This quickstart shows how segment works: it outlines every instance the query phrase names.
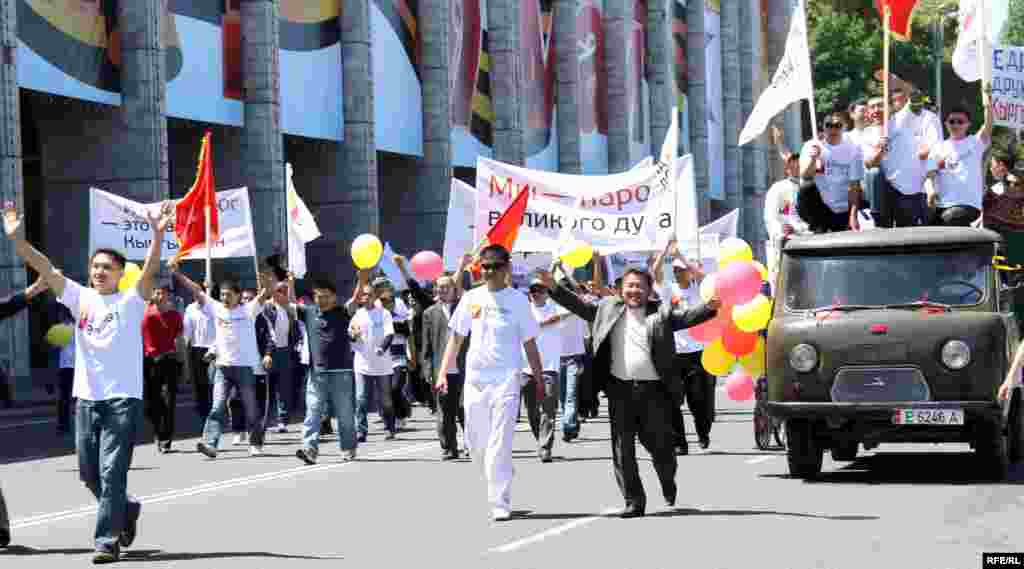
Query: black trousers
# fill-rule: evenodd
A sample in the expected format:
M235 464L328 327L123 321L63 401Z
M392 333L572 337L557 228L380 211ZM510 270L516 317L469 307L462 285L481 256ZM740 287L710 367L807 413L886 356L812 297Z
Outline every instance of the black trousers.
M672 397L662 381L626 381L610 376L607 389L611 430L611 443L615 476L625 501L626 508L642 510L646 509L646 496L638 469L635 444L637 438L651 456L665 498L675 500L677 487L675 481L677 461L674 449L674 435L671 423Z
M931 221L931 225L969 227L973 222L977 220L981 213L978 209L971 206L954 206L946 208L937 208Z
M69 432L71 425L73 402L73 398L74 368L61 368L58 372L57 426L58 432Z
M685 445L685 423L682 411L682 405L686 403L693 418L696 431L699 437L708 437L714 420L715 412L715 387L717 382L716 378L705 371L700 362L702 351L686 354L676 354L677 366L680 371L680 388L673 393L672 420L677 443L681 445Z
M398 419L408 419L411 415L411 404L405 393L406 382L409 381L409 373L408 368L404 366L394 368L394 380L392 386L392 400L394 407L395 417Z
M808 224L811 230L816 233L842 231L849 229L849 211L836 213L825 203L815 183L811 181L804 181L799 190L797 201L797 207L799 214Z
M599 392L605 389L607 374L603 373L595 373L592 365L593 355L589 338L585 343L586 351L584 355L583 371L577 378L577 406L579 415L586 418L593 418L597 416L600 404Z
M439 441L442 450L452 453L457 453L459 449L457 434L457 423L465 427L465 421L462 406L462 398L464 379L462 373L447 375L447 389L446 393L436 392L436 404L438 411L436 418L436 428Z
M927 197L925 193L920 193L908 195L903 194L890 185L886 191L887 210L882 219L883 227L911 227L925 225L928 221Z
M189 361L190 377L193 385L195 410L201 421L205 422L210 413L212 404L212 389L209 365L204 359L209 349L202 347L191 347L189 351Z
M175 415L178 383L181 370L181 365L173 352L156 357L145 357L144 362L144 406L147 417L153 425L156 436L158 442L168 446L173 439L175 430Z

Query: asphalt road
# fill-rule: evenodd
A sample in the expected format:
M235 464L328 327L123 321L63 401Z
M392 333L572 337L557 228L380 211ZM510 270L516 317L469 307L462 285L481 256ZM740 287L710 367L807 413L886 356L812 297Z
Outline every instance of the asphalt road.
M982 551L1024 551L1024 533L1014 531L1024 512L1024 464L1014 468L1010 482L995 484L974 480L970 453L965 445L884 445L851 463L826 462L822 479L811 483L788 478L784 454L754 449L750 405L730 402L719 392L719 412L709 451L680 458L678 503L675 509L663 508L656 479L644 452L641 470L649 495L647 517L624 521L608 514L622 505L611 470L606 416L585 424L581 438L568 445L557 440L554 463L540 464L524 422L515 438L516 471L512 494L516 518L502 523L491 522L478 466L470 461L441 463L428 410L416 407L411 430L388 442L376 423L357 463L341 463L335 437L327 437L318 466L304 466L292 455L299 446L297 425L267 441L268 457L250 458L242 447L229 447L213 462L194 452L197 418L187 405L180 406L179 424L194 428L174 445L179 452L160 456L151 441L137 447L128 485L144 502L137 543L123 554L122 566L219 568L346 567L547 568L551 567L672 568L978 568ZM70 442L58 440L46 419L0 422L0 476L13 520L14 546L0 554L0 567L19 569L89 565L95 507L78 478Z

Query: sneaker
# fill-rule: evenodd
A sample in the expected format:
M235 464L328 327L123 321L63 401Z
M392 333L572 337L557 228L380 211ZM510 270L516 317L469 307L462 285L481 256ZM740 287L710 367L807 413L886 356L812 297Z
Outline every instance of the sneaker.
M320 433L323 436L331 435L334 434L334 430L330 420L322 421Z
M550 449L541 449L538 453L541 463L548 463L552 462L552 453Z
M310 449L298 449L295 453L296 457L301 460L307 465L315 465L317 461L316 454Z
M202 454L211 459L216 458L217 454L217 450L204 442L198 442L196 446L197 451Z
M109 564L119 561L119 550L116 544L111 550L95 550L92 561L93 564Z
M0 548L6 548L10 544L11 538L10 528L0 528Z
M250 445L249 450L249 455L252 457L257 457L264 456L263 446Z
M394 432L388 432L386 436L385 435L385 440L393 440L397 437L396 436Z
M277 425L276 430L277 433L281 433L281 434L289 432L288 431L287 426L282 422Z
M699 435L699 444L701 449L704 450L708 449L710 445L710 440L709 435Z
M343 452L342 458L343 462L351 462L356 460L357 452L356 448Z
M367 441L367 434L363 433L357 436L357 442L360 443L366 443Z
M248 433L239 433L234 436L233 442L233 446L245 446L248 442Z
M509 510L502 508L492 508L492 520L496 522L511 520L511 513Z
M118 542L121 547L130 547L136 539L138 527L138 520L141 514L141 504L138 504L134 515L129 514L129 518L125 527L119 537Z

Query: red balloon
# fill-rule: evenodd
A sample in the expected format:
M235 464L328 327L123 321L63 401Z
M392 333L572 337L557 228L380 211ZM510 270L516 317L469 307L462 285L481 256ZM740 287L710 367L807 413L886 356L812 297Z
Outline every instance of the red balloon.
M716 279L716 288L720 297L724 304L733 305L739 305L747 303L757 295L761 288L762 280L760 272L752 262L746 261L734 261L718 272Z
M712 342L721 336L723 328L728 322L719 315L696 326L688 328L687 331L691 338L699 342L706 343Z
M440 277L444 270L443 261L441 257L436 253L431 251L421 251L412 257L410 262L414 273L418 278L428 281L433 281Z
M744 371L738 371L729 376L726 382L726 392L731 401L747 401L753 398L754 390L753 378Z
M726 351L738 357L746 355L752 352L756 347L758 335L756 332L752 333L745 332L739 329L732 320L729 320L727 325L722 332L722 342Z

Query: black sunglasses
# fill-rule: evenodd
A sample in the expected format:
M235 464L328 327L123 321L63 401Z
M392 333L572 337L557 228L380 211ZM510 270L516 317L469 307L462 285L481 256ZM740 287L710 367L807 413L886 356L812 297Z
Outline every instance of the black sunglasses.
M843 126L842 123L838 122L825 122L824 125L825 128L840 128Z
M496 271L501 269L505 267L508 263L500 262L494 262L490 263L482 263L480 267L484 270L492 271Z
M966 120L960 119L947 119L947 124L950 125L957 125L966 124L967 122Z
M529 288L529 292L533 294L540 293L547 293L547 289L545 287L535 286Z

